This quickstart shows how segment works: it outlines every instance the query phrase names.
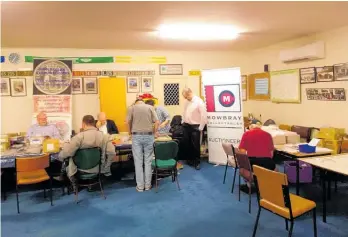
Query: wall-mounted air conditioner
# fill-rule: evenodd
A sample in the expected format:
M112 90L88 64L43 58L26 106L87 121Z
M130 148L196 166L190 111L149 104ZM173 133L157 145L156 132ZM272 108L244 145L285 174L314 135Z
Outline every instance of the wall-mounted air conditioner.
M279 57L282 62L286 63L298 61L303 60L312 60L325 58L325 45L323 41L319 41L317 42L305 45L301 47L297 48L288 49L280 51Z

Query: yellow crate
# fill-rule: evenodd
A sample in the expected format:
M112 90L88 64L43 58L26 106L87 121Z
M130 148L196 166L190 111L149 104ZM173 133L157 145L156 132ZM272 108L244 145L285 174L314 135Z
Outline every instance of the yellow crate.
M338 154L340 152L341 142L343 141L339 140L325 140L324 143L324 147L332 150L332 154Z
M334 128L330 127L332 128L321 128L317 135L317 138L332 140L337 140L341 139L344 135L345 133L345 129L343 128Z

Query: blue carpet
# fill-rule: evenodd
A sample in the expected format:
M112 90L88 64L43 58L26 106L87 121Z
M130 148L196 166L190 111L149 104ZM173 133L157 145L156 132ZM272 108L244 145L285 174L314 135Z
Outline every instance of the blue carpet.
M203 237L229 237L233 236L242 237L248 237L252 235L252 231L257 211L257 203L255 193L252 198L252 213L248 214L248 196L242 192L241 202L238 202L238 189L236 185L234 194L230 193L233 174L233 169L229 170L226 184L222 184L224 166L217 167L203 162L201 171L196 171L186 165L180 172L179 178L182 190L178 191L175 183L171 183L171 179L167 178L160 181L160 186L158 194L153 190L141 193L137 193L134 186L121 182L105 185L106 200L101 199L99 192L88 193L84 190L80 192L79 197L81 201L77 206L72 195L61 196L61 189L54 189L54 207L50 206L48 199L44 200L42 191L20 193L20 202L21 214L17 214L15 194L10 194L7 200L2 202L1 206L2 236L7 237L68 237L72 236L91 237L190 237L196 236ZM310 185L301 188L302 195L309 197L318 202L318 236L326 237L341 236L348 236L347 213L347 196L346 189L340 187L338 193L332 193L332 199L328 206L328 223L322 223L320 199L321 192L320 188ZM284 220L266 211L262 211L257 236L262 237L274 237L287 236ZM293 237L306 237L313 236L312 220L310 215L298 219L295 223Z

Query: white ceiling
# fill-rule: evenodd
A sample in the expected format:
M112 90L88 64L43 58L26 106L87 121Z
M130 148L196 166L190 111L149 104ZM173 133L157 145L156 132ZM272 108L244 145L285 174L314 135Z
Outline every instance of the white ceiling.
M107 49L180 50L248 50L262 47L286 40L343 26L348 24L348 2L2 2L1 11L1 47L34 47ZM244 32L237 40L217 42L193 42L157 39L152 33L161 23L177 23L179 22L201 22L223 24L232 24Z

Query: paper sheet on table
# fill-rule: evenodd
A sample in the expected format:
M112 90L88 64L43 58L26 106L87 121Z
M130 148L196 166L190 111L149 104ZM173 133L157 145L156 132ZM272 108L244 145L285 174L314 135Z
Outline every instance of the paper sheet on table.
M320 141L320 139L314 138L307 144L310 146L317 146L317 145Z

